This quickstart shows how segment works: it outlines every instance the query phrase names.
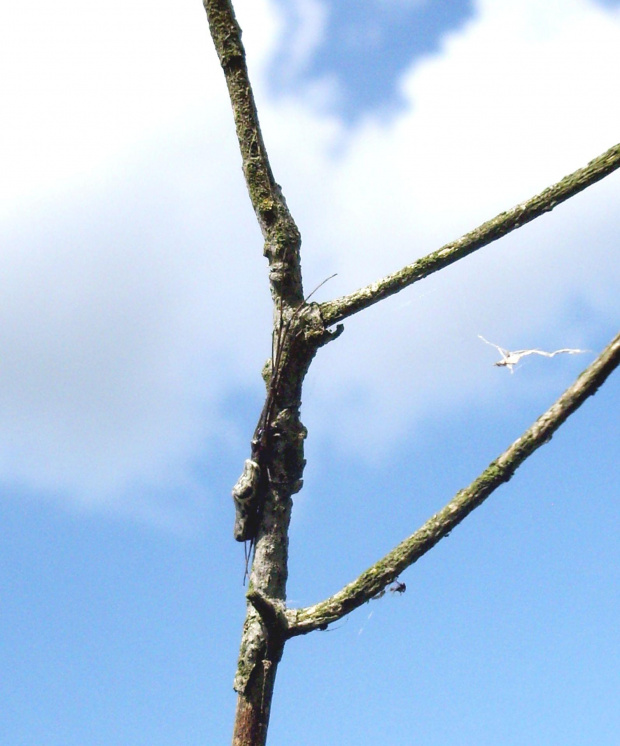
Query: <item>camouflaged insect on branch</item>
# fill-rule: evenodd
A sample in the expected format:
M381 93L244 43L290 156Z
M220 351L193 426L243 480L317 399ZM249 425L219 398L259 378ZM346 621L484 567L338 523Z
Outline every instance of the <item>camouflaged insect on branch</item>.
M258 463L251 459L246 459L242 473L232 490L236 513L234 528L234 538L240 542L252 540L256 534L259 515L258 507L261 501L260 489L261 485L261 469Z

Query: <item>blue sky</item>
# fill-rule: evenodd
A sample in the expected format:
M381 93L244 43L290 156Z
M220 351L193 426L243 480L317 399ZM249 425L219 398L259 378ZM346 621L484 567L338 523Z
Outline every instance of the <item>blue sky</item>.
M242 547L233 541L231 487L239 473L261 405L260 370L269 350L270 315L261 242L245 192L224 85L200 3L138 0L92 8L72 0L2 9L0 48L3 70L1 163L0 426L1 597L0 739L3 743L53 746L227 743L236 701L231 687L244 611ZM482 0L466 3L242 0L237 6L275 174L303 231L304 282L309 289L336 271L318 299L344 294L398 268L542 189L618 141L620 110L615 91L620 54L619 4L573 0ZM408 592L369 603L332 630L290 642L280 667L269 743L446 744L616 744L618 740L618 375L614 376L493 498L403 576ZM617 251L619 179L617 173L546 217L353 320L338 341L320 351L307 379L302 417L309 430L304 490L296 497L291 533L290 604L307 605L333 593L414 530L473 478L547 408L595 354L526 360L513 375L492 366L496 353L477 339L478 333L508 348L567 346L599 351L617 331L620 273Z
M283 42L272 62L270 73L273 89L294 88L300 77L328 77L337 82L340 94L335 104L341 116L350 121L367 111L382 108L390 111L403 103L394 82L413 60L423 55L436 53L446 32L460 27L474 11L470 0L391 0L372 0L354 5L338 0L322 3L308 2L278 2L278 9L283 14L289 34L300 33L303 28L320 28L315 46L302 65L291 67L286 64L290 46Z

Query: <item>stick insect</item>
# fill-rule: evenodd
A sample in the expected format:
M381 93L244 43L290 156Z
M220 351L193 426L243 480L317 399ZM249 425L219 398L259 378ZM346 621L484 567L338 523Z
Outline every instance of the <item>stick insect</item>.
M487 340L482 335L477 335L481 340L491 346L495 347L502 356L501 360L494 363L495 366L502 367L507 367L513 374L513 369L520 361L524 357L533 354L535 354L550 358L562 353L573 354L579 354L587 352L587 350L565 348L557 350L553 352L549 352L536 349L530 349L513 351L509 351Z
M286 323L284 317L282 299L279 304L279 324L277 333L272 338L271 373L264 405L251 441L251 457L245 461L243 471L232 491L236 514L234 529L234 537L237 541L246 543L245 550L246 576L249 563L254 547L266 496L271 478L266 464L269 458L273 435L273 418L276 402L281 392L280 388L290 346L293 341L290 337L292 325L314 293L335 274L324 280L299 304Z

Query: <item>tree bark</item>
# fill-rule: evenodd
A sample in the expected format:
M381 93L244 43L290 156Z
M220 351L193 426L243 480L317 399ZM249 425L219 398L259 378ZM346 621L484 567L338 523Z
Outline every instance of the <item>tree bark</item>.
M283 651L284 640L278 645L272 644L272 649L268 651L267 646L262 650L262 657L259 665L254 667L249 681L244 691L238 694L232 742L234 746L264 746L266 742L271 706L278 663ZM248 610L247 626L256 624L260 625L260 621L251 619L251 612Z

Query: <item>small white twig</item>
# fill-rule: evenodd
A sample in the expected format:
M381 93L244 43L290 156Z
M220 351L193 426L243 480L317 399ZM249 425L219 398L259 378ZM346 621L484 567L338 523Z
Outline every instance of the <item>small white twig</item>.
M487 344L496 348L502 356L502 360L495 362L494 365L500 367L507 367L513 374L513 369L523 357L533 354L537 354L546 357L551 358L556 355L564 353L569 354L579 354L587 352L587 350L564 348L551 352L535 349L528 349L524 350L510 351L486 340L481 334L477 336Z

